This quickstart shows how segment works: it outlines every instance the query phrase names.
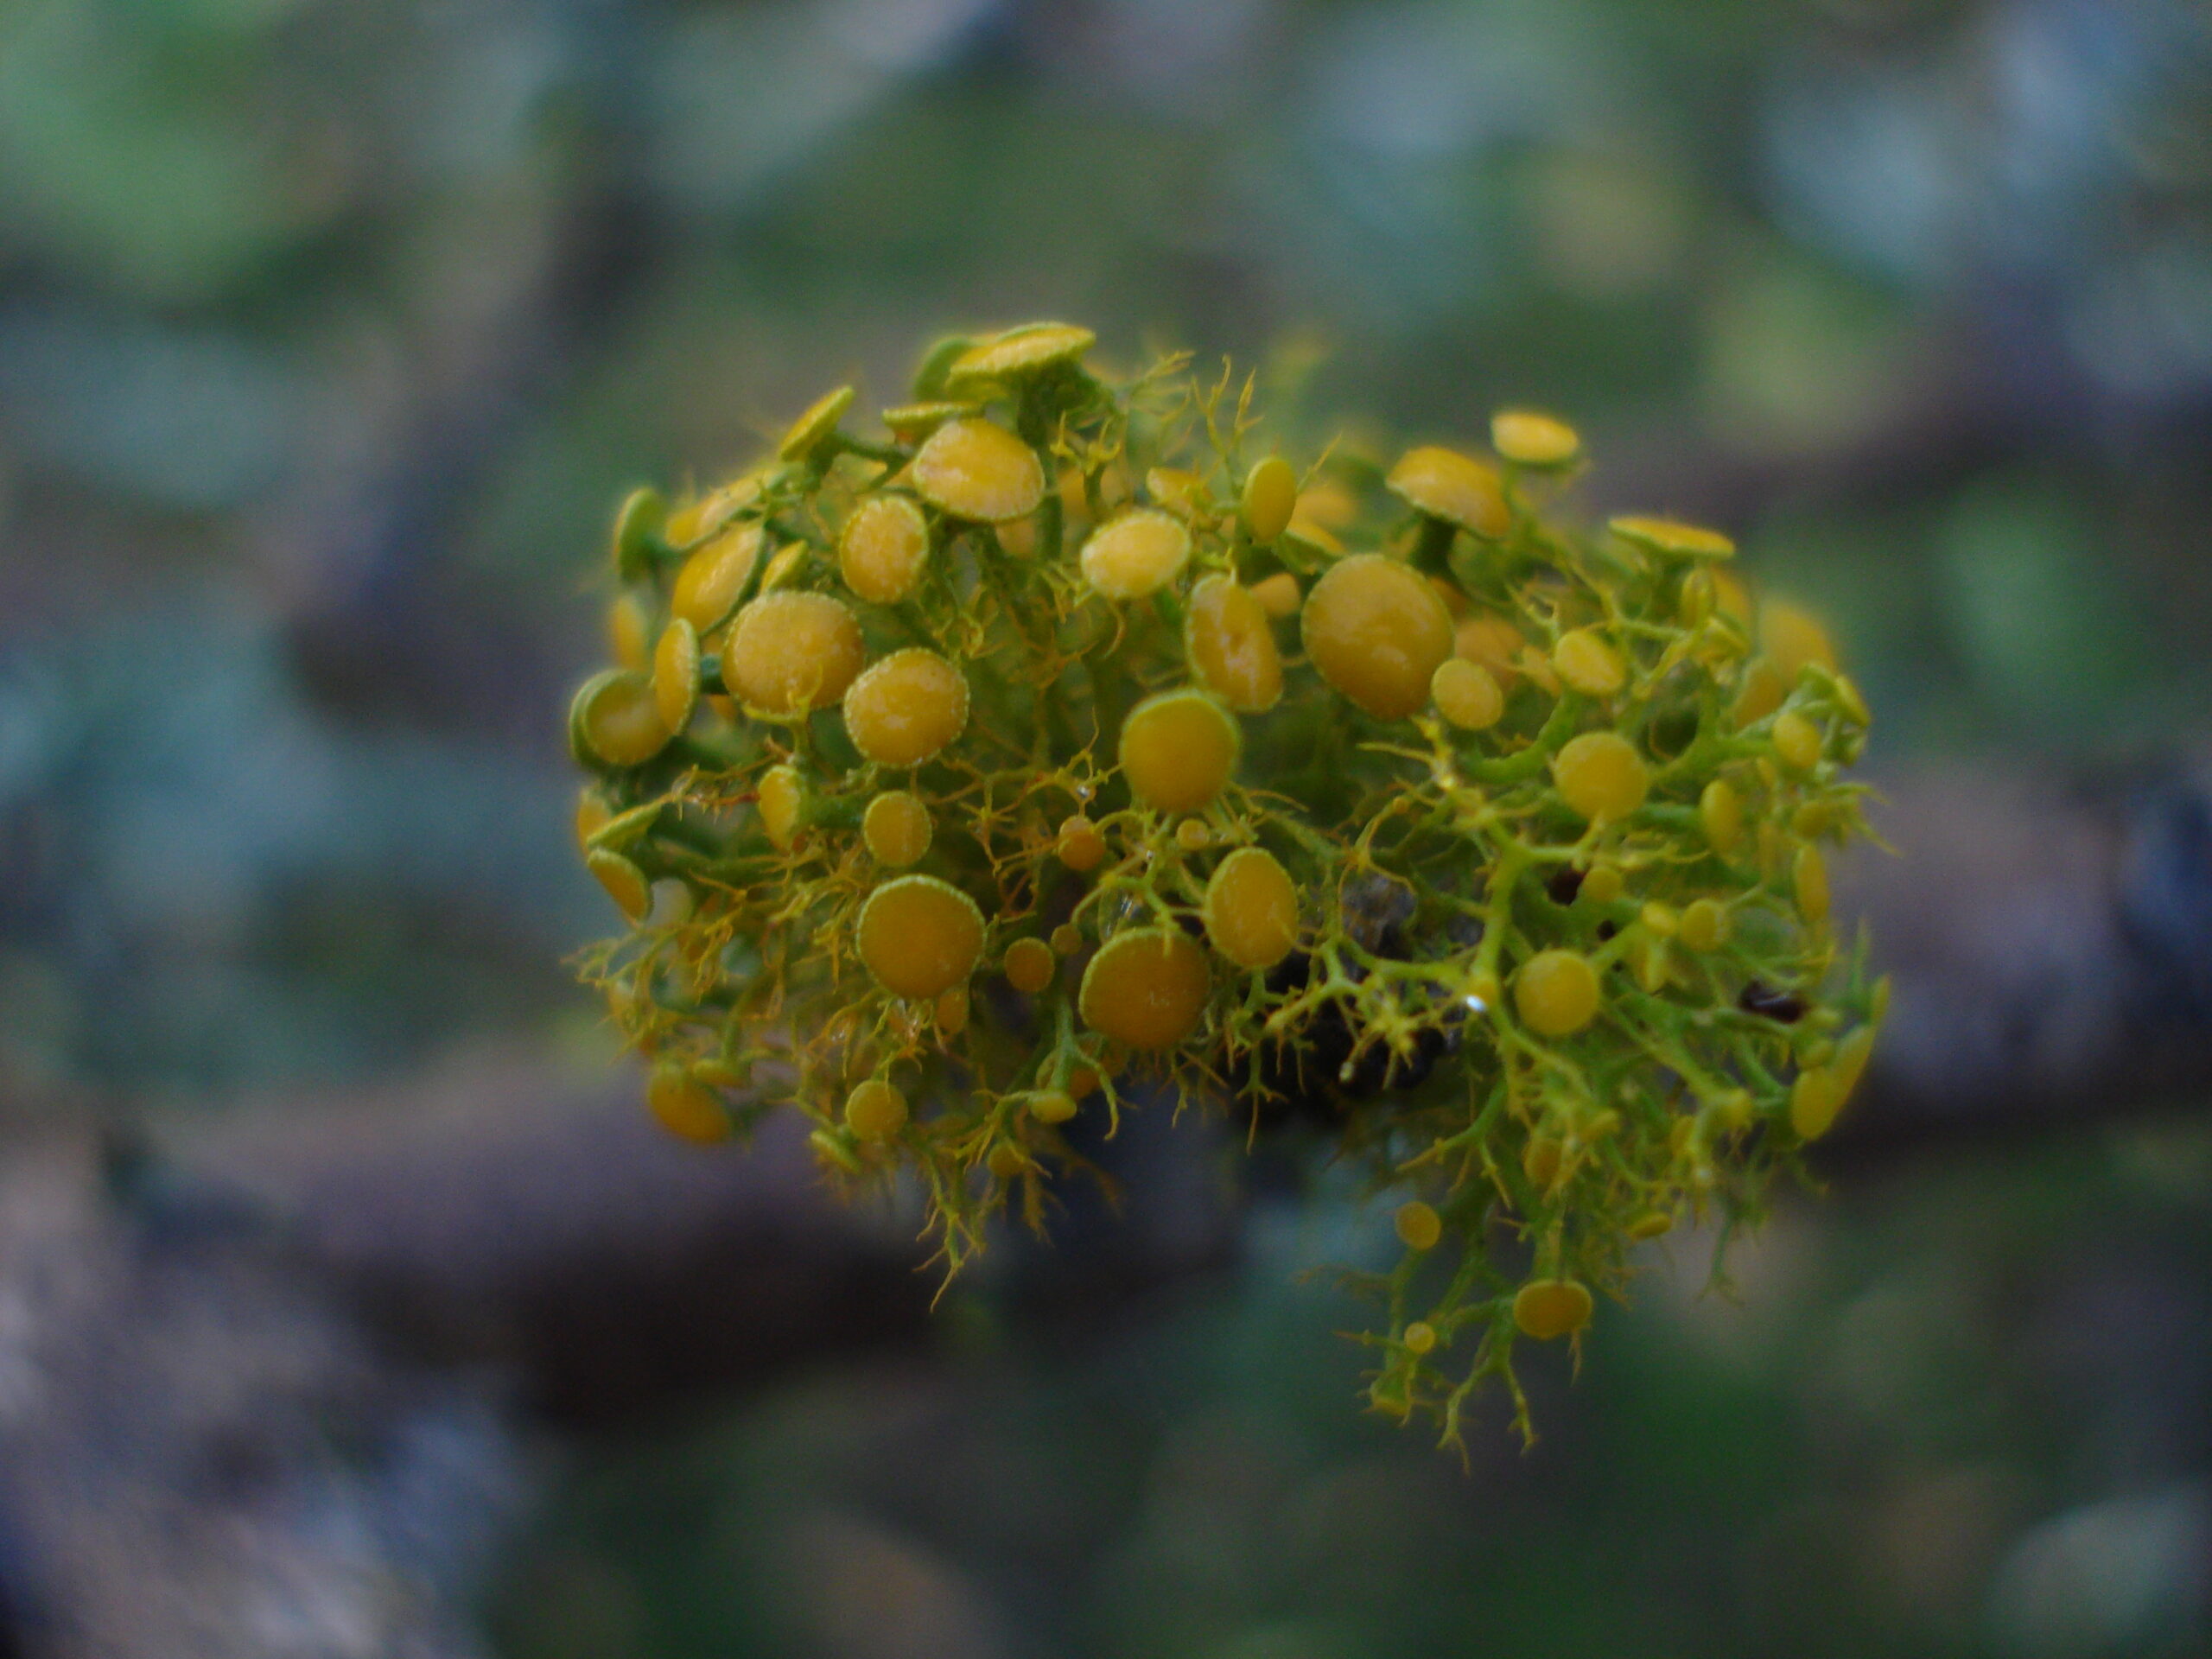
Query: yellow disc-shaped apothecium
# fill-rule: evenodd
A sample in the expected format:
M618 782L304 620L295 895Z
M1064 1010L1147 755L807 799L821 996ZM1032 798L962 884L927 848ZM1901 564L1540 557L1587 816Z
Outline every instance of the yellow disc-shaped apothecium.
M1281 696L1283 682L1281 661L1268 614L1255 595L1227 575L1215 575L1200 579L1190 594L1184 626L1187 661L1195 677L1238 712L1258 713L1272 708Z
M704 1144L728 1140L734 1130L729 1115L714 1091L691 1077L682 1066L671 1065L657 1067L649 1077L646 1092L648 1108L664 1129L683 1139Z
M764 545L764 532L759 524L747 524L726 531L692 552L679 569L671 591L671 615L686 621L702 636L722 622L733 611Z
M1681 557L1701 559L1726 559L1734 556L1735 546L1732 539L1718 531L1665 518L1643 516L1624 516L1609 519L1608 528L1617 536L1639 547Z
M1553 760L1554 777L1561 797L1569 808L1586 819L1615 821L1626 817L1643 804L1649 787L1649 770L1633 744L1611 730L1583 734L1567 742Z
M596 676L581 689L571 712L571 736L589 755L609 766L641 766L665 748L673 733L661 716L651 677L641 672L618 670Z
M860 598L879 604L894 604L906 598L919 582L931 556L928 526L917 503L906 496L893 494L869 497L852 511L839 539L839 567L846 586Z
M849 385L836 389L817 401L794 422L779 442L778 459L790 462L807 459L832 435L855 397L855 389Z
M1412 1200L1399 1207L1394 1217L1394 1228L1402 1243L1411 1249L1424 1252L1434 1248L1441 1240L1443 1229L1441 1217L1433 1206L1422 1200Z
M579 794L574 816L574 832L580 851L588 852L591 837L612 821L614 815L609 804L597 789L587 785Z
M1459 728L1481 731L1495 724L1503 716L1504 696L1495 677L1484 665L1454 656L1439 665L1431 678L1431 699L1447 721Z
M652 679L656 709L662 721L671 733L680 733L689 725L700 690L700 651L697 635L691 624L679 617L672 620L662 634L654 652Z
M1047 988L1057 972L1057 959L1048 944L1033 937L1015 940L1006 950L1003 965L1006 977L1016 990L1032 995Z
M1077 1004L1084 1024L1108 1038L1141 1052L1170 1048L1188 1036L1200 1020L1211 989L1205 952L1178 928L1140 927L1116 935L1094 956L1083 977Z
M949 421L973 416L980 412L977 405L965 402L936 400L899 406L883 410L880 417L886 428L900 442L914 442L925 437Z
M912 483L925 501L954 518L994 524L1022 517L1034 510L1044 498L1045 475L1036 454L1013 432L981 417L948 421L930 435L910 464Z
M1776 717L1770 734L1778 760L1791 771L1802 772L1811 771L1820 760L1822 745L1821 733L1813 722L1794 710L1786 710Z
M1109 850L1103 835L1088 817L1077 813L1065 819L1058 828L1055 847L1056 856L1070 869L1081 873L1090 871L1103 861Z
M1453 653L1454 632L1449 613L1430 584L1410 566L1381 555L1360 553L1334 563L1313 587L1302 609L1301 631L1305 650L1317 670L1331 685L1370 715L1384 719L1403 718L1427 704L1434 671Z
M1580 452L1580 437L1573 427L1552 416L1529 410L1501 410L1491 420L1491 445L1501 457L1524 467L1546 467L1561 465L1573 459Z
M1387 487L1423 514L1491 537L1503 536L1510 526L1510 518L1496 471L1483 462L1445 448L1423 446L1407 452L1387 476Z
M741 608L726 632L721 655L721 676L726 688L748 709L771 716L792 716L831 705L842 698L864 664L865 646L857 620L842 601L821 593L785 590L762 594Z
M887 1141L904 1128L909 1118L909 1105L903 1093L892 1084L879 1078L871 1078L856 1084L847 1096L843 1113L847 1127L860 1141L876 1143Z
M863 906L858 920L856 946L861 960L878 982L893 995L916 999L934 998L965 982L973 972L983 950L984 924L980 910L968 896L945 882L927 875L907 875L877 887Z
M933 823L926 804L916 796L901 789L880 791L870 802L862 817L862 838L877 863L899 868L916 862L926 854L933 838Z
M1243 969L1267 969L1281 961L1295 947L1298 932L1298 895L1289 874L1273 855L1262 849L1249 847L1228 854L1209 880L1201 910L1208 938L1220 953Z
M1589 1024L1599 1007L1600 989L1595 972L1587 958L1570 950L1554 949L1536 953L1522 966L1514 981L1515 1005L1523 1022L1539 1034L1554 1038L1570 1035Z
M1240 517L1252 542L1262 544L1273 542L1287 529L1298 505L1298 477L1294 467L1281 456L1269 456L1257 463L1246 476L1240 499Z
M638 671L647 667L650 655L650 618L645 604L636 594L626 593L614 599L607 613L607 632L609 649L616 666Z
M1700 823L1709 845L1715 853L1726 857L1740 842L1743 829L1743 810L1740 798L1732 786L1725 779L1714 779L1701 791L1699 806Z
M1296 577L1287 572L1278 572L1255 583L1250 591L1255 600L1270 618L1283 619L1296 613L1304 600Z
M652 899L651 886L641 870L630 860L614 852L601 849L588 852L585 861L587 868L632 922L642 920L651 909Z
M867 760L886 766L909 767L924 764L957 738L967 725L969 701L968 684L958 669L947 659L927 648L912 647L891 653L867 669L853 683L844 696L843 720L855 745Z
M806 794L804 780L795 767L781 764L765 772L757 788L756 803L764 830L772 845L780 850L789 850L795 842L803 821Z
M967 988L963 986L944 992L936 999L932 1006L933 1016L941 1033L947 1037L957 1036L967 1027L970 1013L970 999Z
M1795 855L1792 870L1793 889L1797 908L1806 921L1817 926L1827 918L1831 904L1830 887L1824 860L1818 848L1808 843L1799 847Z
M1096 342L1094 332L1074 325L1045 322L1023 325L1006 331L966 351L951 363L944 378L948 391L969 392L990 383L1014 381L1059 365L1077 361Z
M753 505L763 491L763 476L759 471L743 474L671 511L664 534L670 545L681 548L721 528L733 517Z
M1110 600L1130 601L1144 598L1172 584L1181 573L1192 553L1192 540L1185 524L1171 514L1155 508L1136 508L1122 512L1100 528L1085 542L1079 557L1084 576L1094 590Z
M1117 760L1135 797L1146 804L1165 812L1194 812L1213 800L1231 777L1241 750L1241 734L1234 716L1210 693L1188 688L1158 694L1138 703L1124 720L1118 740Z
M1774 663L1786 682L1794 683L1801 668L1810 663L1834 673L1838 665L1836 652L1826 628L1810 612L1785 601L1767 598L1758 607L1758 632L1761 652Z
M1572 1280L1539 1280L1528 1282L1516 1294L1512 1308L1516 1326L1524 1334L1537 1340L1550 1340L1573 1334L1587 1325L1595 1309L1592 1297L1587 1287Z
M1438 1344L1438 1334L1428 1322L1417 1320L1408 1323L1404 1328L1402 1339L1407 1351L1416 1357L1423 1357L1433 1351Z
M1586 627L1569 631L1560 637L1551 652L1551 663L1560 679L1573 689L1594 696L1609 696L1619 691L1627 682L1626 667L1619 652L1596 629Z

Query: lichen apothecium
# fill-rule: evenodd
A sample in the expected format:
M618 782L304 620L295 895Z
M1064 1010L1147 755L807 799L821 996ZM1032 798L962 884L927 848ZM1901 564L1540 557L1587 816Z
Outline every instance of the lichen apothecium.
M838 1181L917 1180L945 1268L967 1262L1003 1210L1046 1226L1056 1183L1095 1173L1076 1150L1135 1103L1183 1102L1297 1131L1396 1196L1397 1265L1350 1276L1380 1304L1370 1402L1391 1415L1430 1414L1456 1440L1463 1403L1486 1376L1512 1382L1516 1342L1574 1337L1628 1278L1634 1249L1685 1218L1756 1219L1769 1179L1832 1124L1864 1068L1885 993L1831 931L1824 849L1863 832L1857 760L1869 715L1816 621L1786 605L1755 605L1721 533L1655 517L1584 524L1560 505L1585 452L1572 426L1530 410L1497 414L1485 455L1423 444L1387 465L1344 445L1296 457L1267 436L1244 383L1171 359L1124 378L1096 367L1088 330L1047 323L939 343L879 435L855 435L851 389L823 398L750 470L675 501L640 489L614 522L613 665L581 688L569 718L573 753L592 775L576 816L582 852L629 925L584 959L626 1044L649 1058L651 1109L687 1140L726 1139L774 1109L804 1114L823 1166Z

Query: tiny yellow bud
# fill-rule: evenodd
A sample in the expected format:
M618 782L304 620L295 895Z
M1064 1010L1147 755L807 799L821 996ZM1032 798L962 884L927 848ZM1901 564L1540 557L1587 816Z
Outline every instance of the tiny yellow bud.
M1624 890L1624 878L1619 868L1614 864L1600 862L1591 868L1576 897L1602 905L1618 901Z
M1253 585L1250 593L1268 616L1278 620L1295 614L1302 605L1302 594L1296 577L1287 572L1278 572Z
M1600 988L1594 971L1586 957L1562 948L1539 952L1522 965L1515 980L1516 1005L1522 1019L1533 1031L1548 1037L1563 1037L1581 1030L1596 1016L1600 1002Z
M1678 936L1686 949L1701 953L1718 950L1729 938L1730 926L1727 909L1715 899L1706 898L1694 900L1681 911Z
M1516 1294L1512 1308L1516 1325L1522 1333L1538 1340L1549 1340L1577 1332L1588 1324L1593 1311L1593 1300L1588 1289L1574 1281L1540 1280L1526 1283Z
M1007 948L1003 963L1007 978L1016 990L1031 995L1045 989L1052 982L1057 971L1057 963L1051 947L1044 942L1033 938L1016 940Z
M1552 416L1528 410L1508 410L1493 416L1491 425L1492 447L1502 458L1529 467L1552 467L1572 461L1580 451L1580 439L1573 428Z
M1274 541L1287 527L1298 502L1298 478L1294 468L1281 456L1268 456L1253 467L1245 480L1240 502L1240 515L1251 541L1263 544Z
M1822 745L1820 731L1808 719L1792 709L1777 715L1771 729L1771 739L1777 756L1785 766L1796 772L1810 772L1820 760Z
M1643 805L1649 787L1649 769L1631 742L1614 732L1600 730L1584 734L1568 741L1553 759L1553 772L1561 797L1571 809L1586 819L1612 821L1629 816Z
M1484 730L1497 723L1504 711L1504 697L1497 680L1487 668L1456 655L1440 664L1432 675L1430 693L1436 708L1452 725L1465 730Z
M856 1085L849 1093L843 1107L846 1124L856 1138L865 1142L880 1142L890 1139L906 1126L909 1115L908 1103L901 1090L882 1079L869 1079Z
M1104 859L1109 849L1103 834L1088 817L1077 813L1063 821L1058 830L1054 851L1062 863L1071 869L1083 874L1096 868Z
M1408 1249L1422 1252L1433 1249L1441 1240L1443 1229L1441 1217L1433 1207L1422 1200L1412 1200L1401 1206L1395 1214L1394 1225L1398 1237Z
M1049 1125L1058 1125L1071 1120L1078 1110L1077 1100L1068 1093L1057 1090L1046 1090L1031 1096L1028 1105L1030 1115L1038 1122Z
M664 1128L680 1138L701 1143L712 1143L728 1140L734 1131L733 1122L716 1094L680 1065L671 1064L657 1066L647 1081L647 1106Z

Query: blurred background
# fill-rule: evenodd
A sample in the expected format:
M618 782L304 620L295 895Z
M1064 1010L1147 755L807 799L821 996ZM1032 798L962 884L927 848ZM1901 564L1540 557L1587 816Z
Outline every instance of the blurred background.
M1827 615L1877 711L1875 777L2157 778L2212 727L2212 15L2183 0L18 0L0 10L0 1146L21 1207L90 1167L101 1198L197 1240L213 1226L145 1147L308 1115L371 1145L426 1094L632 1090L563 957L615 919L569 851L563 693L601 655L604 523L627 485L718 476L841 379L892 403L932 331L1054 316L1096 326L1109 363L1185 346L1407 437L1477 440L1502 402L1568 414L1598 461L1584 501L1698 516L1736 533L1756 578ZM1319 1267L1374 1249L1373 1222L1326 1179L1275 1179L1198 1268L1096 1307L1031 1311L1013 1274L955 1295L925 1332L855 1352L837 1343L613 1415L535 1411L501 1365L416 1367L433 1396L371 1509L327 1484L376 1462L326 1401L294 1445L325 1485L217 1461L149 1495L118 1407L0 1506L0 1654L72 1650L69 1578L36 1518L73 1482L137 1515L238 1504L377 1567L372 1607L435 1580L455 1610L431 1646L213 1545L196 1594L260 1573L264 1652L1289 1659L1438 1654L2179 1656L2212 1651L2212 1128L2199 1090L2165 1089L1961 1137L1884 1139L1731 1255L1732 1295L1708 1292L1709 1237L1657 1249L1637 1306L1532 1367L1541 1441L1525 1455L1493 1411L1471 1435L1471 1468L1353 1409L1361 1357ZM54 1402L10 1379L48 1290L8 1289L0 1199L0 1417L35 1439ZM222 1321L162 1391L222 1368ZM172 1634L130 1652L249 1651ZM683 1318L732 1320L710 1285Z

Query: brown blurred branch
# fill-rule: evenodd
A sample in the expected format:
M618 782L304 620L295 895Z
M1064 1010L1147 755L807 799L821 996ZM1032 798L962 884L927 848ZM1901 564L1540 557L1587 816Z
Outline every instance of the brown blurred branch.
M1897 781L1876 821L1897 847L1897 857L1861 850L1843 872L1839 903L1871 926L1878 962L1896 977L1895 1005L1866 1095L1838 1132L1840 1147L1885 1153L1933 1138L1998 1134L2155 1106L2212 1089L2212 773L2189 765L2128 781L2081 784L1961 764Z

